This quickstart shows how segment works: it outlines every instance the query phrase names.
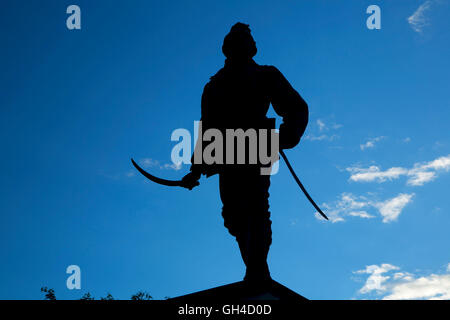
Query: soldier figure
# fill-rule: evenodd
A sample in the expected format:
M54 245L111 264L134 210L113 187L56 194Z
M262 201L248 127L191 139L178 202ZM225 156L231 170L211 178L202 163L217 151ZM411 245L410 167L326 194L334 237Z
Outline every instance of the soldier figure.
M226 58L224 67L217 72L204 87L201 105L201 119L203 128L262 128L266 126L268 119L266 115L271 104L283 121L279 129L279 149L289 149L295 147L299 142L306 128L308 121L308 106L299 94L289 83L278 69L273 66L259 65L252 59L258 52L248 24L236 23L224 39L222 51ZM265 283L271 279L267 261L267 256L272 240L271 224L269 208L269 197L270 175L260 175L261 164L254 165L217 165L197 164L193 162L190 172L182 179L184 186L189 187L197 185L201 175L209 176L219 174L219 184L220 196L223 204L222 211L225 226L236 239L246 268L245 281L252 283Z

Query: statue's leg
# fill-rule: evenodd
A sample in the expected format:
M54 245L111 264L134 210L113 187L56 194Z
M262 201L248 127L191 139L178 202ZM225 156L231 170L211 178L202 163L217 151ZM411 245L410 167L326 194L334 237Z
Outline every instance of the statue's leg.
M267 262L267 257L270 245L272 240L271 235L271 225L268 199L269 195L268 191L270 184L270 176L260 176L258 172L246 170L246 171L229 172L220 175L220 189L223 206L222 215L224 219L224 224L232 235L236 237L243 260L247 268L245 278L243 279L250 281L270 280L270 274Z

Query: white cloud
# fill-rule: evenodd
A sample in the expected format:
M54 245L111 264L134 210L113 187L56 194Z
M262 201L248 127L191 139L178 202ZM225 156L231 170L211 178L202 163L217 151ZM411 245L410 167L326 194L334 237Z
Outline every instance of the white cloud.
M407 18L408 23L409 23L413 30L419 33L422 33L425 26L429 25L429 22L425 14L431 7L431 6L433 2L432 0L428 0L418 7L418 8L411 16Z
M145 159L141 159L140 162L144 168L148 168L155 167L161 169L166 169L175 170L177 171L181 169L182 165L181 163L177 164L173 163L167 163L163 164L158 161L151 158L143 158Z
M360 145L360 149L363 150L370 148L373 148L377 142L378 142L385 138L384 136L380 136L372 139L370 139L365 143Z
M380 265L371 265L362 270L353 272L356 274L367 274L369 275L359 293L363 295L374 294L380 298L386 300L422 299L450 299L450 271L447 267L446 273L440 274L416 275L408 272L400 271L400 268L391 264L382 264Z
M156 160L149 158L145 158L140 160L141 164L144 168L148 168L152 167L159 166L159 163L160 164L158 160Z
M342 193L339 200L331 204L323 204L323 206L325 213L333 223L345 221L344 216L357 216L363 218L373 218L373 216L361 209L366 208L370 205L364 197L357 197L350 193ZM320 219L324 219L317 213L316 212L316 217Z
M416 186L420 186L435 179L437 176L435 172L429 171L416 171L418 172L408 173L410 177L407 182L408 185Z
M420 169L425 169L440 170L444 170L449 171L450 169L450 155L446 157L441 157L432 161L419 166Z
M411 202L414 194L400 194L393 198L382 201L375 201L363 196L356 196L350 193L342 193L337 201L329 204L323 204L324 211L325 213L333 223L345 221L345 217L357 217L367 219L375 218L375 215L369 213L370 210L377 209L382 218L382 223L390 223L397 220L399 216L407 204ZM316 218L323 221L323 219L316 211Z
M412 201L413 194L399 194L399 195L391 199L379 203L375 203L374 206L378 208L379 211L383 218L383 223L388 223L397 220L402 211L406 205Z
M352 167L345 169L352 173L350 179L350 180L358 182L373 182L371 181L383 182L389 180L397 179L399 176L407 174L408 171L406 169L399 167L394 167L389 169L385 171L381 171L379 167L375 166L371 166L366 169L362 168Z
M309 134L305 135L303 139L313 141L333 141L339 138L339 135L335 134L331 134L330 131L336 130L342 127L342 125L334 123L330 125L327 125L324 120L321 119L317 119L316 122L318 129L318 131L316 128L316 134ZM325 132L330 132L328 133L323 133Z
M401 272L397 272L393 275L393 279L396 280L402 279L407 280L409 281L413 279L413 276L409 273Z
M324 134L318 136L314 135L307 135L303 138L306 140L315 141L320 141L324 140L328 141L332 141L340 137L337 135L331 135L331 136Z
M160 168L167 169L171 169L177 171L181 169L182 165L181 161L180 163L176 164L177 163L170 163L172 164L167 163L161 166L163 167Z
M380 266L376 265L372 265L366 266L366 268L362 270L355 271L354 274L370 274L366 281L363 287L359 291L362 295L370 292L375 291L379 293L386 291L387 287L385 286L385 282L391 278L391 276L383 275L393 270L398 270L401 268L388 264L381 264Z
M391 293L383 298L385 300L394 300L417 299L442 300L450 300L450 274L442 275L431 274L430 276L413 279L392 286Z
M365 218L375 218L373 217L375 216L371 215L365 211L352 211L347 214L350 216Z
M408 176L407 184L413 186L420 186L437 178L438 173L450 171L450 155L441 157L429 162L423 163L418 163L414 164L413 168L409 169L401 167L393 167L387 170L383 171L377 166L371 166L368 168L351 167L345 169L351 173L350 180L357 182L384 182L388 180L398 179L401 176Z
M415 164L413 169L409 170L408 174L409 178L407 184L415 186L420 186L435 179L437 175L436 171L441 171L448 172L450 169L450 155L433 160L427 163Z
M135 172L133 171L128 171L126 174L127 177L131 177L135 176Z
M318 118L317 122L316 122L319 127L319 131L323 131L326 127L325 123L321 120L319 119Z

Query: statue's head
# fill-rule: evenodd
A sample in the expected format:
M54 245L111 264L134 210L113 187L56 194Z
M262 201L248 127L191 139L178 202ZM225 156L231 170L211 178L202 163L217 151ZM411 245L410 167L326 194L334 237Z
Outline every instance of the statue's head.
M222 51L227 58L234 59L249 59L256 55L257 51L256 44L251 34L251 29L250 31L249 25L238 22L231 29L229 33L225 36L222 48Z

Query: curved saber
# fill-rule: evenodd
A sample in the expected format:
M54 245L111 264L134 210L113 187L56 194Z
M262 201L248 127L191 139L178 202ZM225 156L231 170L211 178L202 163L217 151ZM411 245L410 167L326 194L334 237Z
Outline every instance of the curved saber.
M167 186L182 186L181 181L182 180L168 180L159 178L154 176L142 169L132 158L131 161L135 168L144 176L150 180L156 183Z
M327 216L323 212L314 201L308 193L301 182L297 176L285 154L283 150L280 150L280 154L284 160L289 170L297 183L307 198L310 202L323 218L329 220ZM131 161L135 168L144 176L150 180L156 183L167 186L178 186L182 187L182 183L181 180L169 180L156 177L147 172L143 169L131 158Z
M310 196L297 176L286 156L283 150L278 151L284 160L289 170L297 183L307 198L314 207L319 213L321 216L327 220L329 220L328 218L322 211Z

